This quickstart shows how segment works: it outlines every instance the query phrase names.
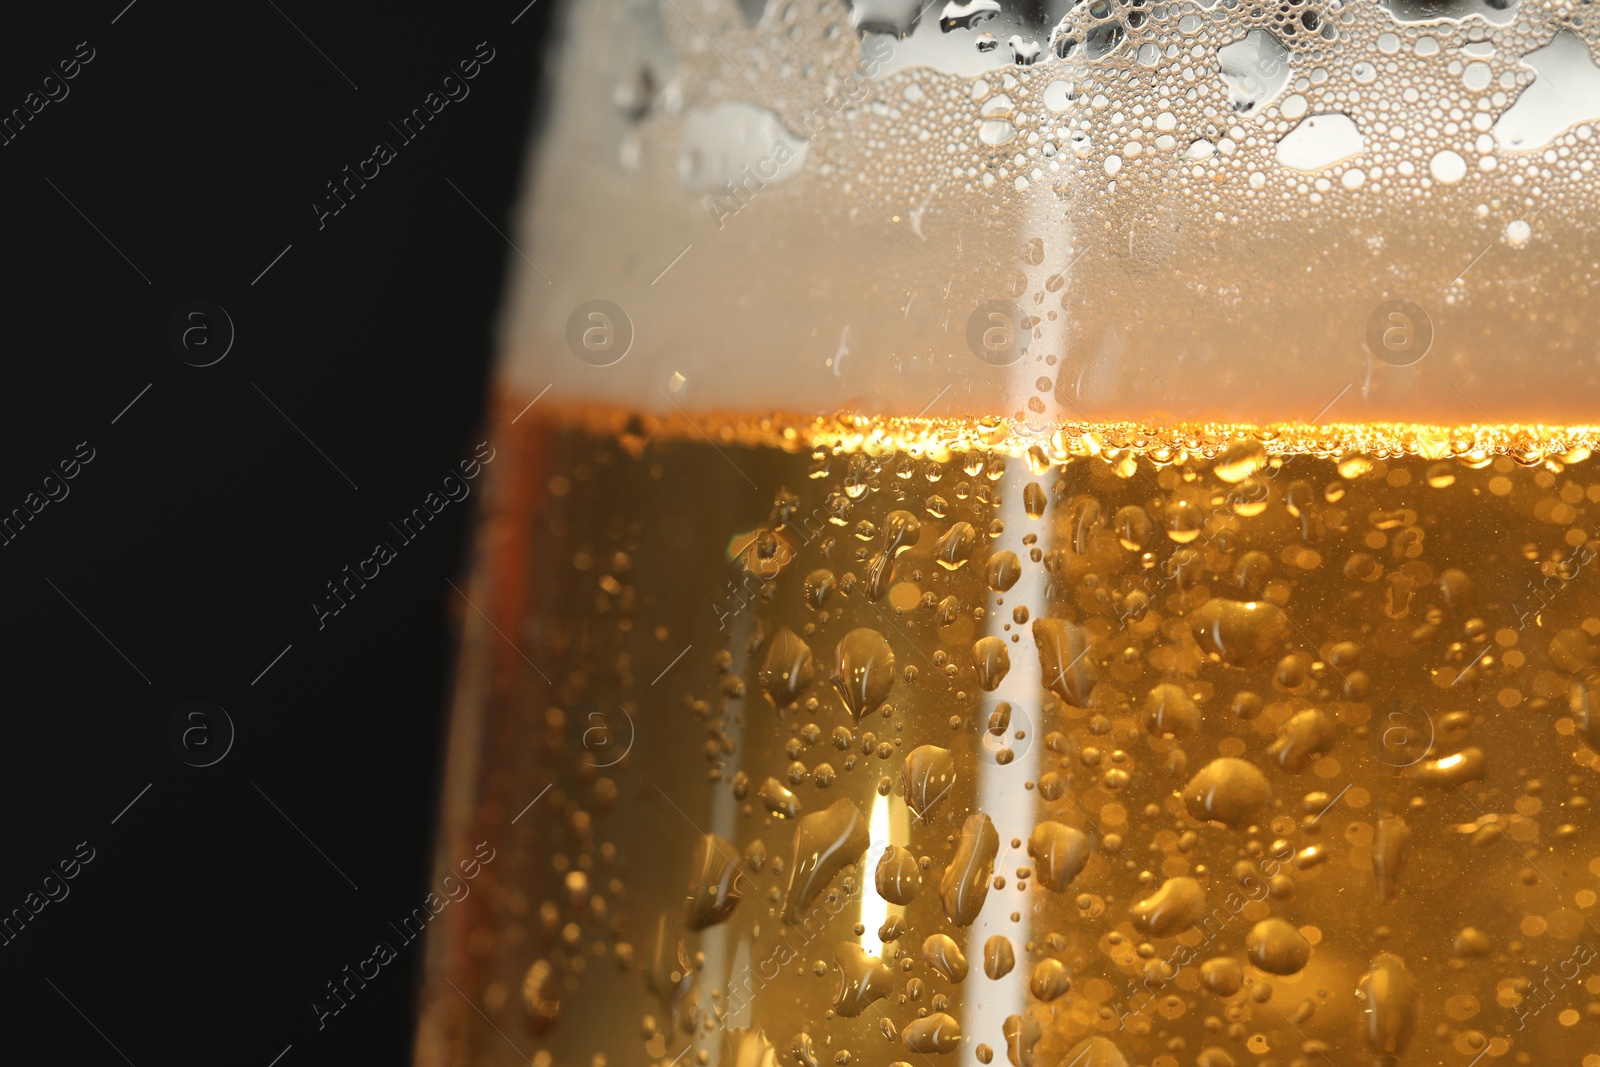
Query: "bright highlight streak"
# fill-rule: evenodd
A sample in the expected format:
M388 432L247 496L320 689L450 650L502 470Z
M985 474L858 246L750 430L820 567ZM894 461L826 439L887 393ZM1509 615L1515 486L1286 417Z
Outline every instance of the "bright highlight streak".
M869 822L870 845L861 875L863 880L861 920L864 929L860 939L864 950L873 955L882 955L883 947L877 933L889 915L889 904L876 892L872 881L879 861L891 844L889 798L879 794L874 800Z

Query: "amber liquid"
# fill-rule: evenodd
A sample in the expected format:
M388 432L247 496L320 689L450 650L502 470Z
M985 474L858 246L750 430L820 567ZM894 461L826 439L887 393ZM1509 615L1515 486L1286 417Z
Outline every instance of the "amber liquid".
M1600 834L1589 799L1600 774L1600 575L1594 574L1600 477L1575 435L1516 430L1452 435L1401 429L1140 434L1064 432L1028 440L997 425L701 421L669 427L577 414L506 432L496 503L484 519L465 633L440 862L486 838L506 857L483 871L491 886L441 918L432 951L417 1062L432 1065L944 1065L1521 1064L1600 1065Z

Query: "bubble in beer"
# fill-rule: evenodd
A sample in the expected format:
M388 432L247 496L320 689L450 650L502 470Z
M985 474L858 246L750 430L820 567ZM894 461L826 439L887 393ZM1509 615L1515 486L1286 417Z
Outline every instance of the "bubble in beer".
M537 960L526 972L522 987L524 1005L527 1011L530 1028L536 1033L546 1030L559 1019L561 1006L560 992L552 965L547 960Z

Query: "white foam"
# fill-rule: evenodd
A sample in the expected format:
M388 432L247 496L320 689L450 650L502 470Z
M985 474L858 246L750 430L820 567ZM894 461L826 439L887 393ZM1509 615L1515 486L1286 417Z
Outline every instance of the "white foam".
M603 402L649 409L993 415L1049 422L1081 417L1311 419L1338 395L1341 418L1568 418L1600 384L1589 325L1570 330L1573 286L1591 286L1600 246L1593 234L1600 79L1591 55L1600 23L1571 25L1558 0L1524 0L1503 18L1399 22L1377 5L1346 5L1337 22L1180 1L1138 8L1052 1L948 29L892 0L790 0L766 5L756 24L737 0L568 4L569 35L515 231L514 278L500 326L505 385L531 395L551 385L549 403ZM1441 342L1428 358L1406 369L1371 368L1364 342L1368 318L1385 298L1407 298L1429 313ZM620 363L593 367L567 350L568 319L597 298L619 305L636 336ZM995 367L968 336L996 308L1032 336L1020 363ZM1539 239L1512 260L1507 225L1537 216Z

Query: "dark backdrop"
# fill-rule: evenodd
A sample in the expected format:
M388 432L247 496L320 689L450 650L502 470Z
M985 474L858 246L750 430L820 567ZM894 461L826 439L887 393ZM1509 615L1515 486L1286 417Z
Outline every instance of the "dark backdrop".
M41 1063L401 1064L409 1059L420 941L320 1029L310 1002L426 896L455 618L474 498L450 506L322 627L312 604L448 474L481 441L491 326L510 249L501 236L516 187L552 0L403 5L295 0L95 0L6 13L0 48L5 345L0 400L4 702L0 968L8 1046L32 1045ZM335 215L325 184L363 166L380 140L396 151ZM432 92L455 97L406 141L396 126ZM198 300L200 318L183 317L174 343L173 314ZM468 81L456 64L488 55Z

